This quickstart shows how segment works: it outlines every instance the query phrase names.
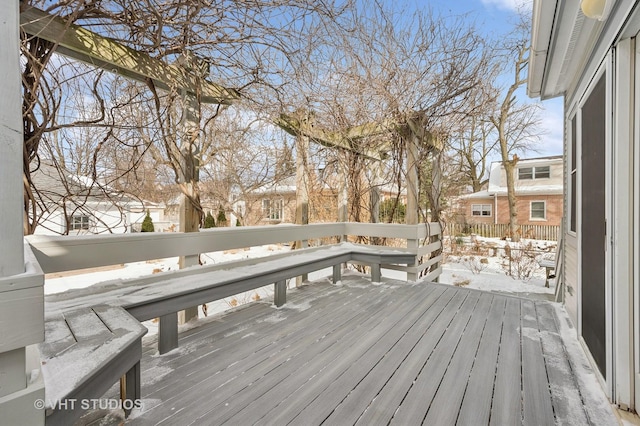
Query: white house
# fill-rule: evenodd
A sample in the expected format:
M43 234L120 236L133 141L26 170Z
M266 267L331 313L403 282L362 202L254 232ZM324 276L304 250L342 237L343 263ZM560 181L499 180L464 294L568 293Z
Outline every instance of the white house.
M640 4L632 0L534 0L532 38L528 80L528 94L543 99L564 96L564 152L565 166L563 271L561 279L565 283L564 302L583 345L598 373L599 380L611 400L622 408L637 411L640 406L640 95L640 45L638 37L640 30Z
M110 233L138 232L148 210L157 231L161 231L164 223L164 205L142 200L121 191L115 191L107 186L94 181L90 177L76 175L43 162L32 174L32 181L37 190L38 209L36 213L38 225L35 230L35 234L44 235L72 235Z

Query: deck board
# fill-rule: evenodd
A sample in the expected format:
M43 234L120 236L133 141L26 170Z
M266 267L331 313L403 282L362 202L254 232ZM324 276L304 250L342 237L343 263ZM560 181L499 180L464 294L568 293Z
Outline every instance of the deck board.
M532 302L523 299L431 283L410 284L392 281L377 286L355 275L344 276L340 287L323 281L289 291L287 305L277 310L264 301L201 321L203 325L181 333L180 348L160 356L153 349L153 339L147 339L142 366L143 411L134 410L126 425L219 424L315 425L378 424L539 424L588 422L572 372L566 357L550 302Z
M464 396L465 387L460 385L469 381L470 374L475 358L469 355L477 352L485 322L481 321L471 321L462 336L439 388L437 393L432 402L424 422L435 425L455 423L459 411L450 410L450 406L460 406ZM486 318L490 309L493 297L489 294L482 294L472 316L479 318Z
M548 389L547 373L542 350L540 335L534 303L530 301L522 301L522 361L523 369L522 373L523 387L523 425L551 425L555 423L550 393Z
M521 373L521 353L522 353L520 332L521 328L521 299L507 299L502 329L502 336L500 344L496 374L493 401L490 420L491 425L521 424L522 420L521 399L522 380Z
M458 422L463 425L478 424L484 425L489 423L496 370L505 308L506 298L502 297L493 297L491 309L487 318L479 346L465 391L458 418Z

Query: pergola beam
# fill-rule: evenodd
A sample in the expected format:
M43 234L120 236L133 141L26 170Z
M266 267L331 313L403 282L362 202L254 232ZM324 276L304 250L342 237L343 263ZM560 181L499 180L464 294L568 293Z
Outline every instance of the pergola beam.
M229 104L241 96L237 90L224 87L197 77L179 66L167 64L160 60L126 46L110 38L99 35L86 29L68 22L64 19L47 13L39 9L20 3L20 24L21 30L28 34L57 44L56 52L138 81L145 82L150 78L157 87L167 90L174 88L181 88L193 93L200 93L202 103Z
M311 122L301 120L286 114L281 114L279 118L275 120L275 124L291 135L307 137L314 142L330 148L338 148L357 153L366 157L379 161L383 160L385 156L384 150L380 151L376 151L369 149L362 150L352 145L352 142L368 137L382 134L389 131L385 124L367 124L350 128L343 133L328 131L317 126Z

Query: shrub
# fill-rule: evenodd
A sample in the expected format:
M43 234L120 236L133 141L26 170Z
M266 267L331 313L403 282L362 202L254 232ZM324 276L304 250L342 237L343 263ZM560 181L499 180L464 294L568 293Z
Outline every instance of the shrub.
M488 262L486 258L477 258L474 256L470 256L462 260L463 265L469 269L474 275L476 275L485 270L488 266Z
M525 281L531 279L534 272L538 267L536 256L536 251L531 242L525 243L519 242L505 245L504 250L505 253L502 267L506 274L511 276L512 278Z
M216 220L218 226L226 226L227 224L227 220L224 209L220 205Z
M216 224L214 218L211 213L212 212L208 212L205 218L204 224L204 228L211 228L216 227Z
M150 213L148 209L147 212L141 226L141 232L154 232L154 227Z

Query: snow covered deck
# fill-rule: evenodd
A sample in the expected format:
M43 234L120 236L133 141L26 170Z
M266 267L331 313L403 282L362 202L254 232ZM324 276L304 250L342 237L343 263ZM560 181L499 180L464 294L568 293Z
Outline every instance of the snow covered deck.
M616 424L604 395L599 390L560 309L548 302L539 302L444 285L425 283L416 284L387 280L381 285L372 285L369 280L356 275L346 275L340 287L323 280L290 292L289 302L278 310L268 301L254 303L220 316L209 318L180 333L180 348L159 357L153 339L146 339L141 363L143 410L134 409L126 424L304 424L469 424Z

